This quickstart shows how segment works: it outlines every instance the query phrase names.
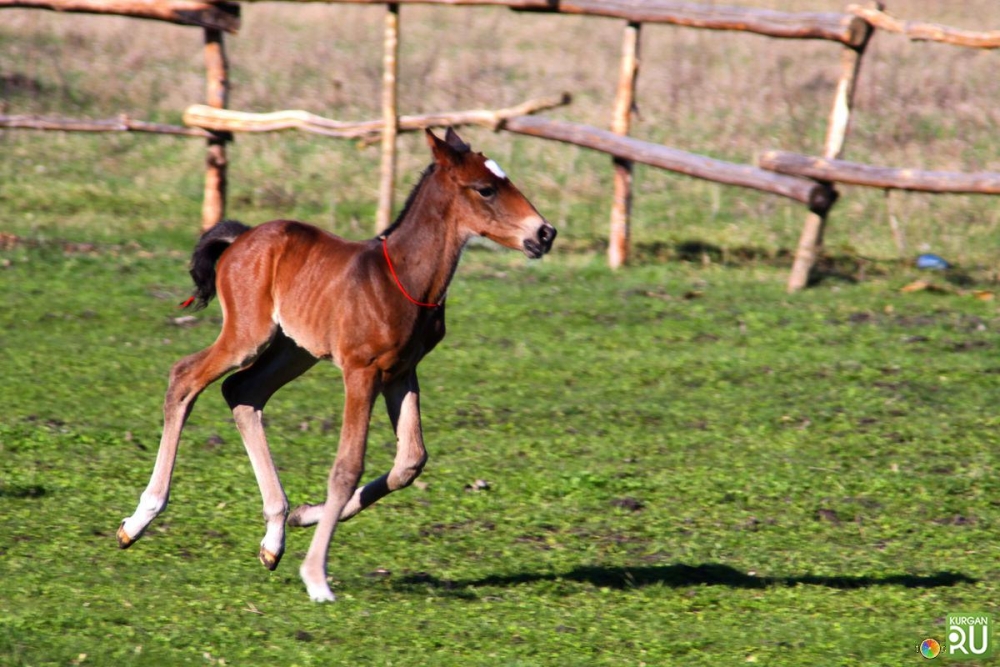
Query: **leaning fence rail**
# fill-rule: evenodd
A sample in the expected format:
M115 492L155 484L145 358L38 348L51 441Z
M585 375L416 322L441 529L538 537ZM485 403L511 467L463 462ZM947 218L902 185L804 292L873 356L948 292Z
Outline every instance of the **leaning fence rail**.
M881 7L875 7L859 5L848 5L846 11L865 20L877 29L902 34L915 41L934 41L959 46L986 49L1000 48L1000 30L986 31L974 31L955 28L939 24L902 20L892 16Z
M184 124L203 130L257 133L295 129L337 138L354 139L368 138L381 135L386 122L382 119L365 121L343 121L326 118L303 110L288 110L264 113L252 113L213 108L206 105L191 105L184 113ZM398 116L396 126L398 131L405 132L435 127L475 125L495 130L503 127L506 120L518 116L528 115L570 104L571 96L567 93L530 100L514 106L493 110L472 110Z
M826 159L783 151L769 151L760 156L758 163L762 168L778 173L807 178L823 182L834 182L890 190L901 190L932 193L1000 195L1000 172L956 172L873 166L844 160Z
M813 210L826 210L832 203L833 194L829 186L811 179L771 172L749 165L728 162L613 133L609 131L585 125L536 117L519 116L508 119L501 127L510 132L572 144L609 154L617 158L641 163L698 178L735 186L750 188L784 197L806 205Z
M98 132L131 131L191 136L207 140L208 147L202 227L210 227L224 216L226 195L226 145L233 132L262 132L293 128L338 137L381 137L382 161L377 225L386 226L392 210L397 133L422 127L473 124L582 146L611 155L615 172L608 259L613 268L627 262L631 204L631 163L637 162L725 184L747 187L789 198L809 208L787 284L790 292L805 287L821 249L828 215L837 197L836 182L890 189L1000 194L1000 174L964 174L875 167L842 160L852 114L854 93L866 47L875 29L900 34L914 40L928 40L966 47L989 49L1000 47L1000 31L969 31L931 23L901 20L889 14L881 2L848 5L844 12L787 12L756 8L703 5L667 0L401 0L287 0L283 1L380 5L386 7L381 118L373 121L333 121L301 110L254 114L227 109L228 67L222 35L239 31L241 6L234 2L202 2L194 0L0 0L0 9L14 7L129 16L200 27L205 30L206 104L188 107L184 127L150 123L122 116L107 120L82 120L28 116L0 116L0 127ZM628 137L634 107L642 23L657 23L703 29L747 32L773 38L825 40L842 45L841 72L833 98L822 155L814 157L778 151L764 153L756 166L730 163ZM610 130L541 118L530 114L569 103L569 95L529 101L508 109L447 112L417 116L401 115L397 106L398 49L401 32L400 6L413 4L463 6L501 6L516 11L591 15L625 20L621 65Z

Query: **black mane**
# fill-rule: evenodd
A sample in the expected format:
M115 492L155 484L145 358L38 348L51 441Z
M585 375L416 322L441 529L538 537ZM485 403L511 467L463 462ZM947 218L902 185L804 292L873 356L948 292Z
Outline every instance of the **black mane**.
M389 235L399 226L410 210L417 194L424 183L435 170L436 163L432 163L422 172L418 181L409 194L403 208L392 224L386 229L380 233L378 238Z

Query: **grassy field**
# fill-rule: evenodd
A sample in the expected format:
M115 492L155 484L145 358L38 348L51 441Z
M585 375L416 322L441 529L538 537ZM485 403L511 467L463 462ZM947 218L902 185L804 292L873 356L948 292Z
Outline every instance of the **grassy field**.
M420 485L387 498L339 530L330 556L335 605L310 604L296 573L312 532L294 530L281 568L268 573L255 558L263 527L253 473L221 396L213 387L200 399L183 439L170 508L130 551L117 550L113 531L134 506L155 459L166 374L173 361L213 341L220 317L216 304L182 327L174 305L188 295L187 263L199 218L203 148L198 141L142 136L89 136L7 131L0 141L0 665L339 665L729 665L919 665L922 638L945 639L947 613L998 613L1000 501L997 395L997 211L993 198L892 196L912 253L932 249L959 265L951 273L921 273L895 255L882 194L847 190L832 219L828 277L805 294L786 296L783 282L803 211L769 197L639 169L634 266L612 274L603 262L610 178L607 159L571 148L469 130L474 147L496 158L561 231L552 255L535 264L478 244L467 252L449 297L449 336L421 367L425 434L431 456ZM651 27L646 32L637 135L743 162L771 147L817 150L839 58L835 47ZM606 124L621 26L613 21L405 7L403 105L409 111L501 105L568 88L577 99L560 117ZM106 117L122 112L170 123L203 94L198 31L123 20L4 9L0 32L0 106L4 112ZM995 55L911 43L881 34L869 53L849 155L881 164L996 171ZM245 30L231 41L235 109L303 108L334 117L366 118L377 114L380 9L255 3L245 7ZM232 215L253 224L278 216L304 218L352 238L370 235L378 149L288 134L239 138L231 151ZM322 364L273 399L267 414L274 454L292 505L321 498L340 423L342 386L336 370ZM1000 25L996 3L909 1L891 5L896 14L974 28ZM369 445L368 478L390 467L394 450L387 418L378 412ZM404 191L429 158L418 136L402 140ZM841 3L799 0L771 6L830 11ZM936 289L903 291L920 278Z
M215 338L217 309L208 310L193 327L175 326L173 304L187 293L183 256L143 247L66 250L46 244L6 251L0 323L5 412L0 432L0 663L7 664L464 664L732 664L747 661L786 665L919 665L916 645L927 636L943 638L942 619L949 611L995 610L1000 574L995 556L998 519L996 384L996 305L968 296L898 291L912 276L901 272L854 286L826 285L791 300L782 293L780 272L766 265L729 268L674 263L630 269L611 278L598 260L558 256L535 265L484 250L469 252L451 296L450 338L422 365L426 435L432 455L420 487L390 497L339 530L330 560L336 604L310 604L296 574L310 531L292 531L285 563L272 575L254 559L262 528L254 478L220 395L211 389L199 402L183 442L170 509L131 551L117 551L113 529L130 512L150 470L158 438L160 398L170 363ZM320 497L338 428L341 390L336 372L321 366L278 396L268 409L275 455L293 505ZM386 418L377 416L367 466L374 475L391 465L393 439Z

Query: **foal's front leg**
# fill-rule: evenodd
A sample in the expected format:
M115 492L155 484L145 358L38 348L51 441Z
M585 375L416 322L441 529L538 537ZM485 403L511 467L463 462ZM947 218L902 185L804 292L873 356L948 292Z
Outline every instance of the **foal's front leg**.
M300 568L300 574L312 601L331 601L335 599L326 580L328 550L340 516L346 504L354 493L363 471L365 450L373 401L377 393L376 369L368 367L350 369L344 365L345 401L343 422L336 460L329 474L327 496L307 554Z
M383 392L388 414L397 438L397 451L392 469L387 473L357 489L340 514L339 521L346 521L390 493L409 486L421 472L427 459L427 455L423 440L420 414L419 387L416 372L412 372L386 387ZM292 526L309 526L318 522L323 511L324 504L298 506L289 516L288 524Z
M393 465L390 471L357 490L340 515L340 521L349 519L387 494L409 486L421 472L427 460L427 455L423 440L420 416L419 389L416 372L414 371L401 381L394 383L383 392L388 413L397 437L397 450Z

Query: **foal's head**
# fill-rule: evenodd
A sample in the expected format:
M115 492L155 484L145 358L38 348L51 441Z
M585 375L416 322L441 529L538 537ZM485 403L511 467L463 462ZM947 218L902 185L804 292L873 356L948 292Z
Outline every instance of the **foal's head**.
M529 258L538 258L549 251L557 230L547 222L512 183L497 163L479 153L472 152L470 148L450 127L443 141L427 129L426 135L436 163L436 177L443 179L445 185L456 192L453 202L459 223L467 232L485 237L509 248L522 250Z

